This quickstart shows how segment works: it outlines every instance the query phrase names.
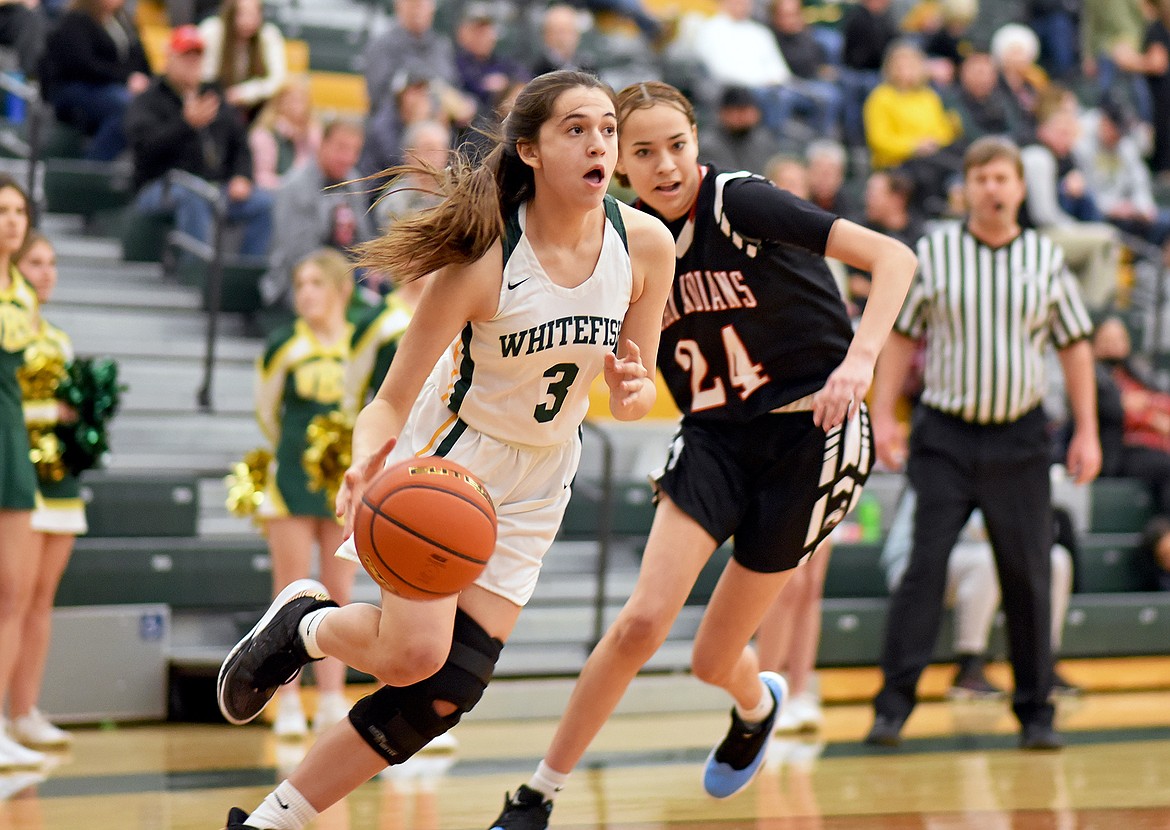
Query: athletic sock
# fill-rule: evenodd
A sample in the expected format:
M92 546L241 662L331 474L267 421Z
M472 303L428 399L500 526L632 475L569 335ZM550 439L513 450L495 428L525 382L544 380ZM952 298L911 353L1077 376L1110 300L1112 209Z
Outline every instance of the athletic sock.
M735 709L737 715L741 721L748 725L753 725L761 723L769 717L775 705L775 701L770 690L761 679L760 683L761 691L761 698L757 705L750 709L745 709L736 702Z
M302 830L317 817L318 813L305 798L289 781L285 780L280 783L248 818L247 825L262 830Z
M321 659L327 656L317 643L317 635L321 622L328 613L339 610L336 606L330 606L312 611L305 615L298 624L298 630L303 646L311 659Z
M537 770L528 783L528 787L541 793L545 800L553 801L556 795L565 785L569 777L570 773L559 773L552 769L542 760L539 764Z

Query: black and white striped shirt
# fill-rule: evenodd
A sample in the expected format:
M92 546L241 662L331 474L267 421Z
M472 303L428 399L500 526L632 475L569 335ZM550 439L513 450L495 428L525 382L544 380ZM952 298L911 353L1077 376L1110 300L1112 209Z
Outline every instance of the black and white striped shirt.
M994 248L979 241L961 224L955 222L920 239L917 248L920 266L894 330L910 338L927 337L922 403L978 425L1012 422L1038 406L1046 390L1044 352L1050 340L1059 350L1090 335L1092 327L1076 282L1064 262L1063 251L1049 240L1029 228L1005 246Z

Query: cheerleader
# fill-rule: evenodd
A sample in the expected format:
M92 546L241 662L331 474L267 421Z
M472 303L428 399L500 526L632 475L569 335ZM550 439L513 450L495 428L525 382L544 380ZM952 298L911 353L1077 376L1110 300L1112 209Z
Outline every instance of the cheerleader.
M31 521L37 490L36 473L30 457L17 372L23 364L24 351L32 341L38 306L37 296L17 269L14 257L24 244L29 228L29 204L26 194L12 178L0 175L0 426L0 538L0 713L8 698L24 634L22 628L31 604L40 561L29 553L37 549ZM5 721L0 732L0 769L36 767L43 763L46 756L11 739Z
M10 731L13 737L26 746L42 748L64 748L72 742L72 736L49 722L36 707L41 688L50 639L52 612L57 588L70 557L76 537L87 530L84 506L79 494L79 478L67 473L58 481L39 477L36 507L32 515L36 569L30 603L20 630L21 646L11 684L9 706L12 721ZM56 255L51 244L42 234L32 231L16 258L17 267L34 291L40 304L48 302L57 283ZM74 358L72 342L66 333L50 323L37 313L33 323L34 339L25 353L26 368L33 359L64 367ZM76 421L77 413L65 402L38 394L24 401L25 421L31 430Z
M294 269L294 301L297 320L273 333L258 367L256 406L260 426L273 445L274 462L259 515L264 522L271 556L274 594L297 579L309 577L314 546L318 548L321 580L342 605L349 600L356 564L332 556L344 538L332 504L324 490L312 491L301 460L308 445L307 430L314 417L340 410L354 327L346 321L346 310L353 288L350 265L339 252L325 248L305 258ZM313 728L321 731L345 717L350 707L343 693L345 666L337 660L326 660L314 667L319 697ZM274 727L277 737L296 738L305 735L308 729L297 684L283 688Z

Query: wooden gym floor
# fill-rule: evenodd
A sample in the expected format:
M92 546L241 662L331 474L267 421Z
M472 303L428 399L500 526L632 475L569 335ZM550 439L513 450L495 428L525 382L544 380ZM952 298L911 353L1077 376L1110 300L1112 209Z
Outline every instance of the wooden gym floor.
M908 724L902 749L877 751L860 743L872 716L864 702L831 703L820 734L774 739L766 767L748 791L721 803L704 796L699 782L702 760L726 727L726 712L618 716L608 725L560 798L553 816L552 828L763 830L899 830L906 828L1001 830L1141 830L1170 827L1170 692L1164 687L1142 691L1096 691L1061 702L1059 719L1070 745L1060 753L1024 753L1015 749L1015 725L1004 702L924 702ZM0 775L0 830L212 830L220 828L231 804L251 809L307 749L309 742L277 742L265 726L167 724L74 729L75 745L46 772ZM460 746L454 754L424 754L365 785L317 819L319 830L485 830L496 815L505 793L528 778L554 729L552 720L477 720L472 715L454 731ZM1064 671L1074 681L1104 690L1129 670L1147 678L1165 677L1170 659L1094 662ZM862 699L876 682L873 670L821 673L828 700ZM925 684L940 684L938 671Z

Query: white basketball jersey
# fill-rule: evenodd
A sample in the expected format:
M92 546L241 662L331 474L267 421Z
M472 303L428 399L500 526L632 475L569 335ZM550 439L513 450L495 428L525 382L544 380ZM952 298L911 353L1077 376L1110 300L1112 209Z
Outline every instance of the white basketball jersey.
M453 417L433 443L439 455L458 438L464 424L501 441L522 446L552 446L574 438L588 410L591 381L603 370L605 354L616 350L620 330L631 299L632 275L624 228L617 202L606 196L604 241L594 273L580 285L570 289L554 284L542 268L524 232L526 204L507 223L503 240L505 261L497 314L488 321L469 323L432 372L428 385L439 391Z

